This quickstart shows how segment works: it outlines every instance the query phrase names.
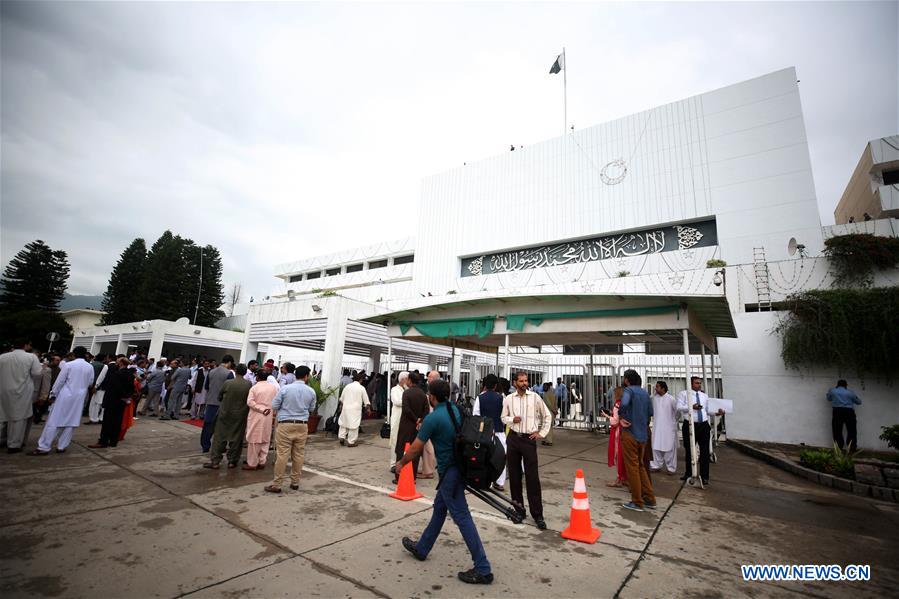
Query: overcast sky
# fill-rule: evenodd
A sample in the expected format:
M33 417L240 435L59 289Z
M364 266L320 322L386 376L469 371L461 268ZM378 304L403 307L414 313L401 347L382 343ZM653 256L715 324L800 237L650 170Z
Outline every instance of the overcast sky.
M166 228L222 250L226 284L241 280L247 295L264 296L272 289L274 264L382 240L413 235L422 177L561 134L562 81L547 71L563 45L567 48L569 121L581 128L787 67L796 65L822 222L826 225L867 140L899 131L897 3L509 4L239 4L2 2L2 264L29 241L39 238L70 254L70 293L102 294L117 256L134 237L143 236L150 245Z

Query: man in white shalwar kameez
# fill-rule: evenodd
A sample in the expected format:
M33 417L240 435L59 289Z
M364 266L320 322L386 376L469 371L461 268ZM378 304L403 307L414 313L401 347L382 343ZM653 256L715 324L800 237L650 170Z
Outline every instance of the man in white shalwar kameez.
M362 409L364 404L370 414L371 404L366 389L360 382L362 374L358 372L353 383L345 387L340 397L340 401L343 407L338 421L339 427L338 437L341 445L346 445L355 448L362 417Z
M668 393L667 383L660 381L655 385L655 392L652 397L653 411L653 419L652 442L653 458L650 464L651 471L660 471L664 465L669 474L674 474L677 469L677 436L676 429L677 403L675 398Z
M392 468L396 462L394 449L396 445L398 430L402 414L402 399L403 393L408 387L409 371L402 371L398 376L398 384L391 389L390 396L390 432L389 457L389 464Z
M0 424L6 425L6 433L8 453L16 453L21 452L28 422L33 415L32 400L34 388L34 377L41 375L42 367L39 360L31 351L31 344L25 341L16 344L16 349L0 356Z
M74 348L75 361L61 363L60 372L50 394L56 399L50 409L46 424L38 443L38 448L29 455L48 455L58 433L57 453L63 453L71 442L75 427L80 426L83 407L83 401L88 389L93 385L95 372L93 366L85 361L86 348L79 346Z

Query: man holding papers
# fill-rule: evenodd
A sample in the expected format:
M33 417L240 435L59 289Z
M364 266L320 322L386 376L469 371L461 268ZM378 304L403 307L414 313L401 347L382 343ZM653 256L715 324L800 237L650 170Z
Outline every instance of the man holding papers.
M691 389L679 392L677 399L677 409L685 418L682 428L683 440L685 451L685 472L682 480L688 479L691 475L692 453L693 449L689 431L689 420L691 410L693 414L695 440L699 447L699 468L703 486L709 485L709 467L710 457L709 453L710 431L708 408L709 398L701 389L702 381L700 377L691 377ZM724 409L718 409L716 415L724 415Z

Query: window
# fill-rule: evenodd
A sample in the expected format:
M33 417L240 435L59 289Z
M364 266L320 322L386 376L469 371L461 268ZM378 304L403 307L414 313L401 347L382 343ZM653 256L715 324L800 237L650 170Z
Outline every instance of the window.
M394 265L399 265L413 263L414 261L414 254L409 254L411 255L401 256L394 258Z
M307 273L306 278L307 280L316 279L320 278L322 273L320 271L316 272L313 272Z
M302 273L301 275L296 275L290 276L288 280L290 282L288 283L293 283L297 282L302 281L303 277Z
M362 262L357 264L349 265L346 268L346 273L358 272L363 270L363 266Z
M388 262L385 258L384 260L378 260L369 262L368 265L369 270L373 269L382 268L386 267Z
M326 269L326 276L334 276L339 275L341 274L341 270L339 267L337 268Z
M894 185L899 184L899 169L895 169L893 170L884 170L882 173L884 185Z

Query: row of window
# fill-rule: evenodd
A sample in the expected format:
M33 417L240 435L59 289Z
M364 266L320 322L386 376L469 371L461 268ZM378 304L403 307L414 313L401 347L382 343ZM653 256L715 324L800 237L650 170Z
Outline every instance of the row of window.
M323 277L337 276L341 274L358 272L364 270L366 265L368 270L388 267L389 259L381 259L379 260L373 260L366 263L359 263L348 265L345 267L336 267L327 269L323 271L316 271L290 276L288 280L292 283L304 280L309 280L318 279ZM410 254L393 258L393 265L399 265L414 263L414 254Z

